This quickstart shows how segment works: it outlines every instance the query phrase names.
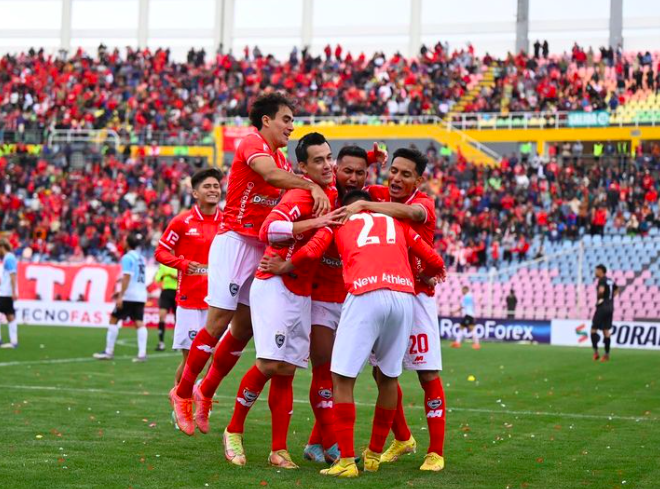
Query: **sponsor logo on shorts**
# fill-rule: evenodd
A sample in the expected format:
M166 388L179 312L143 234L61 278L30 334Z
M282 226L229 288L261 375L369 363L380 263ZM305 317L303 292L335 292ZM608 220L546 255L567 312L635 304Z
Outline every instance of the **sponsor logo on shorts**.
M203 345L198 345L197 348L198 349L206 353L212 354L211 353L213 352L213 348L208 345L201 344Z
M426 363L423 355L419 355L414 358L412 363L416 365Z
M281 348L283 346L285 339L285 335L282 333L276 333L275 338L275 342L278 347L279 348Z
M443 409L439 409L437 410L432 410L427 413L427 418L441 418L443 415Z
M254 403L258 397L258 393L256 393L247 389L244 389L242 397L237 397L237 402L246 407L251 407Z
M235 283L230 283L229 286L229 290L232 297L235 297L239 291L239 285Z
M442 404L442 400L440 399L434 399L427 401L427 406L432 410L437 410Z
M331 389L320 389L318 392L319 396L325 399L328 399L332 398L333 394L333 393Z
M197 331L191 330L188 333L189 339L193 341L197 334Z

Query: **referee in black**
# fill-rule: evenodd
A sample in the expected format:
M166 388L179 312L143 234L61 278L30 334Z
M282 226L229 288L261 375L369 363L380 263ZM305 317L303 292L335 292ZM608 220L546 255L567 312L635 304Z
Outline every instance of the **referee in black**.
M600 264L595 268L595 274L597 281L597 300L596 309L592 320L591 335L592 344L594 351L593 359L596 361L600 359L601 362L609 361L609 356L611 340L610 336L613 318L613 313L614 297L618 294L619 288L613 280L607 277L607 270L604 265ZM601 358L598 349L598 344L600 337L597 330L603 330L605 353Z

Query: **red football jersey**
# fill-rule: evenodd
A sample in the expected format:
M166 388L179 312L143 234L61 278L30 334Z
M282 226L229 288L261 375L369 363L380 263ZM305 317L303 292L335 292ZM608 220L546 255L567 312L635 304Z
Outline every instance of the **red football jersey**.
M207 305L204 300L207 295L208 289L207 269L209 252L212 242L217 233L221 218L221 213L218 209L214 215L203 215L196 204L192 209L182 212L171 221L160 239L155 255L156 261L179 270L176 299L177 305L190 309L207 309ZM187 273L187 266L193 260L205 266L197 273L191 275Z
M229 173L227 194L222 223L219 230L220 234L229 231L252 237L258 237L260 229L265 218L276 205L281 195L281 190L266 183L264 179L250 167L251 161L258 157L272 157L278 168L291 172L291 166L279 149L272 151L263 136L257 132L246 136L240 143L237 150Z
M415 255L420 256L426 266L424 273L434 277L444 266L443 261L423 239L408 226L384 214L363 212L352 216L347 223L335 231L335 241L342 259L344 280L348 292L354 295L362 294L373 290L384 289L411 293L415 292L413 276L409 260L409 246Z
M312 300L318 301L342 303L345 299L346 295L346 289L343 277L341 257L333 240L323 254L312 282Z
M424 209L426 213L426 219L420 222L406 221L406 224L410 225L413 230L421 236L425 243L430 246L434 246L434 237L436 222L435 204L432 198L423 192L416 190L404 203L408 205L418 205ZM419 258L411 254L411 264L415 277L415 294L424 293L430 296L434 296L435 290L419 279L419 275L423 269L424 265ZM374 185L366 189L374 200L380 202L392 202L388 187L378 185Z
M281 201L268 216L261 227L260 237L262 241L268 242L268 231L271 224L276 221L286 221L291 222L307 220L313 217L314 201L309 191L300 189L293 189L286 192ZM312 291L312 281L318 265L318 260L281 277L285 285L295 295L310 296ZM265 253L276 253L285 260L290 259L295 252L301 248L316 234L317 230L311 230L304 233L296 235L292 244L282 247L269 245ZM324 190L331 203L335 201L337 192L335 187L329 186ZM255 277L266 280L274 275L257 270Z

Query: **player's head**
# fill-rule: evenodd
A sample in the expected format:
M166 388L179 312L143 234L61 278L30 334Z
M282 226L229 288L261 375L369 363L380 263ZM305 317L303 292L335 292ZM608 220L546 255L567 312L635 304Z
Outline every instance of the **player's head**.
M221 195L221 186L222 174L217 168L207 168L198 171L192 176L191 181L193 192L193 196L200 205L216 205L219 203Z
M333 164L332 151L329 144L324 136L317 132L312 132L302 137L297 144L295 151L296 156L299 167L306 176L316 183L324 187L331 184L333 180Z
M341 195L354 190L361 190L364 186L367 174L368 158L366 150L354 145L342 147L337 157L336 176L337 188Z
M367 191L361 190L352 190L344 195L342 202L342 206L346 206L358 201L363 200L372 201L371 197Z
M140 233L136 233L132 232L126 238L126 247L130 250L134 250L138 248L139 248L142 243L143 239L143 237Z
M284 95L276 92L259 96L252 105L250 110L249 117L252 125L264 135L270 143L274 144L278 148L286 146L289 140L290 135L294 129L293 124L294 116L293 118L294 103Z
M5 254L11 252L12 248L10 242L5 238L0 238L0 257L4 257Z
M416 149L406 148L400 148L394 152L389 174L389 186L390 196L394 199L404 199L410 196L422 182L425 169L429 159Z
M595 270L595 274L597 278L601 278L606 276L607 272L607 271L606 267L602 264L600 264L596 266Z
M465 286L462 287L462 292L464 295L468 293L469 291L469 287Z

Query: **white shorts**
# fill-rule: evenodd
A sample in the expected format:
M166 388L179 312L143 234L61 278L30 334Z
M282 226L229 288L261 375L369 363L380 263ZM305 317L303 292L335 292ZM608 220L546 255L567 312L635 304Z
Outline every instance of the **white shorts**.
M356 378L373 352L376 364L387 377L398 377L402 371L402 362L407 346L412 325L413 311L413 294L381 289L358 295L348 294L342 309L341 319L336 334L332 357L331 371L347 377Z
M220 235L216 235L213 241L209 252L208 275L208 294L205 300L210 306L227 310L236 310L238 303L250 306L249 296L250 286L260 261L265 251L265 244L254 238L246 237L231 231Z
M255 278L250 291L252 305L251 310L251 317L257 358L270 360L283 361L301 368L307 368L309 359L311 326L311 298L307 296L299 296L287 289L280 277L274 277L264 280Z
M404 369L418 371L428 371L442 370L442 361L437 306L434 298L422 293L413 298L413 321L407 350L403 362Z
M189 350L192 343L199 330L205 326L208 310L206 309L188 309L178 306L176 310L175 328L173 338L173 344L172 348L175 350Z
M311 307L311 324L326 327L336 331L341 317L342 303L318 301L313 300Z

